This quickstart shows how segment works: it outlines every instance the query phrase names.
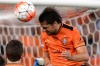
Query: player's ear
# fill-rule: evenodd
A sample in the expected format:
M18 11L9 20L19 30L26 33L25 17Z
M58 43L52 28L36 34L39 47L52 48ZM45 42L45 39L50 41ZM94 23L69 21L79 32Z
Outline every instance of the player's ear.
M20 62L23 63L23 61L24 53L23 53L20 59Z
M24 56L24 52L21 57L21 60Z
M23 52L21 58L21 60L24 56L25 50L23 47Z

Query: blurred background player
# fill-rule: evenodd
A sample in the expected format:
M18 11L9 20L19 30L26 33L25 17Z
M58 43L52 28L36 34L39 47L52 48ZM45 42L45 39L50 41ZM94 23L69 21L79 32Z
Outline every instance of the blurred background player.
M44 45L44 49L43 47L44 51L45 61L46 66L80 66L84 64L83 62L86 61L90 60L89 59L89 55L88 55L86 47L84 41L79 32L76 28L65 24L62 24L62 19L58 12L53 8L52 7L48 7L44 9L44 11L40 14L39 19L41 25L44 31L41 36L42 36L42 41Z
M23 53L23 45L21 41L17 40L12 40L7 44L6 49L7 62L6 66L24 66L19 62L21 62L21 58Z

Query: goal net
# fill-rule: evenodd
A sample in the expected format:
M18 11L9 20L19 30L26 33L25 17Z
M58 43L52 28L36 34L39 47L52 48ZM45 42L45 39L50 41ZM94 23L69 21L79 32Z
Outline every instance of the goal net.
M88 52L90 57L89 56L89 61L92 65L93 66L100 66L100 10L99 9L95 9L95 11L93 8L92 10L88 10L85 12L79 15L72 18L67 19L65 22L66 23L74 26L78 28L85 42Z
M23 23L15 25L14 23L14 25L8 24L10 22L7 20L3 20L0 22L0 48L1 46L0 50L0 54L4 54L6 53L5 48L7 43L12 39L18 39L23 42L24 46L24 56L22 61L24 64L24 66L33 66L34 60L35 58L39 57L43 57L43 52L41 42L40 36L42 29L39 24L37 24L38 22L38 20L36 20L37 23L35 24L31 24L25 23L25 24ZM89 57L90 55L89 62L94 66L100 66L100 10L98 9L85 9L78 12L78 11L77 9L74 13L74 11L71 12L71 11L68 12L69 14L66 13L66 16L65 13L61 12L60 12L63 18L64 22L64 23L72 25L78 28L81 34L85 41L87 49L88 49ZM17 20L10 20L13 24L13 22L16 23L19 21ZM57 9L60 11L60 8ZM1 24L2 21L3 24Z

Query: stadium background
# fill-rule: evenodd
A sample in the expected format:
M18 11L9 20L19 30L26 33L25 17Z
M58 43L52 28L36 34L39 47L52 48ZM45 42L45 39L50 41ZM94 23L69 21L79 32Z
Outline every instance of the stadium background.
M24 66L33 66L34 60L35 58L39 57L43 57L43 53L41 41L40 36L42 29L39 24L38 19L38 17L39 15L46 6L43 6L35 5L36 9L36 14L35 18L33 18L30 22L24 23L19 21L14 14L14 11L13 11L15 4L4 3L0 3L0 54L4 55L6 53L5 48L7 43L12 39L18 39L22 41L24 45L24 55L23 60ZM58 11L62 17L63 18L63 22L74 26L78 28L81 34L85 41L88 50L89 56L90 54L89 62L92 63L93 66L100 66L100 9L96 8L79 7L70 7L54 6Z

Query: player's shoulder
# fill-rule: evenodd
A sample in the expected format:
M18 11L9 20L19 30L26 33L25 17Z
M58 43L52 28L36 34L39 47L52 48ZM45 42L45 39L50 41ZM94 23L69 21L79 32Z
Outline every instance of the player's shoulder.
M66 28L66 30L63 30L68 33L69 31L70 35L72 33L74 34L80 31L75 27L68 24L63 24L63 28Z
M62 27L70 30L73 31L74 27L68 24L63 24L63 26Z
M71 25L67 24L63 24L63 28L70 29L68 30L74 31L79 30L77 28Z

